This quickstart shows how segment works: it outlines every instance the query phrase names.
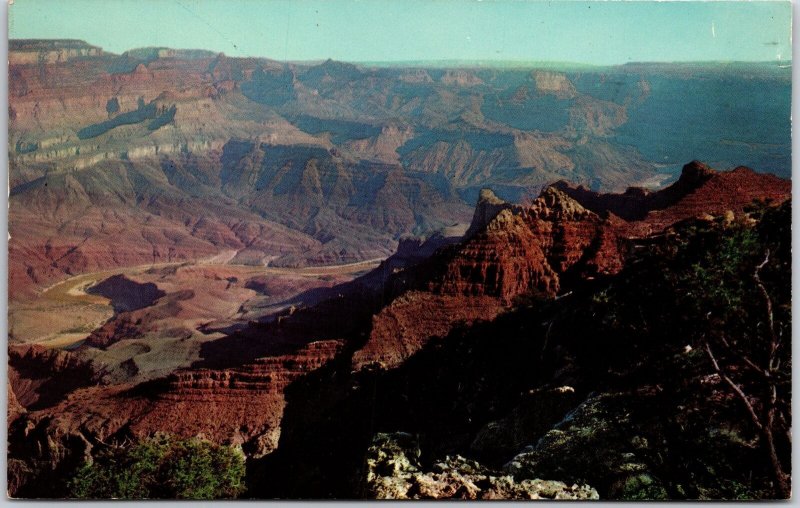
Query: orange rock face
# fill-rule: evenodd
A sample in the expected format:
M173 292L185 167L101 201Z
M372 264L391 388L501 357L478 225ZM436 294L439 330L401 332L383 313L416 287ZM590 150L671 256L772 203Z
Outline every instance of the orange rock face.
M423 347L431 337L444 337L458 324L470 324L476 320L489 320L513 303L517 296L527 293L534 293L549 297L557 296L561 288L560 276L582 263L588 267L591 262L595 272L613 273L622 266L621 255L616 246L615 224L601 218L555 188L549 187L528 207L507 204L498 199L491 191L483 191L471 226L463 243L440 252L438 262L424 291L410 291L393 302L373 317L372 332L364 348L354 354L353 367L357 370L372 363L388 368L394 367Z
M481 232L470 238L454 256L435 289L445 294L485 295L499 298L506 306L518 295L531 291L554 297L559 292L560 284L559 276L574 267L580 261L595 258L599 247L606 247L598 266L602 272L619 265L619 252L606 248L613 245L615 224L604 219L553 187L549 187L528 207L505 207L495 204L496 214Z
M273 450L277 445L280 434L280 422L284 404L283 391L293 381L322 366L335 356L341 348L342 342L331 340L312 342L295 353L258 359L253 363L236 368L223 370L201 369L178 372L168 378L166 389L158 395L152 407L136 421L132 428L134 432L146 435L164 429L186 436L201 434L214 441L245 445L254 456L261 456Z
M569 283L583 278L615 274L624 267L628 240L658 232L678 221L709 213L740 212L755 200L779 202L789 197L790 182L770 175L758 174L747 168L738 168L729 172L718 172L700 163L687 164L676 183L658 192L630 189L625 194L600 194L562 182L548 187L527 207L505 203L488 190L482 191L471 225L462 243L440 252L424 291L410 292L393 302L374 317L371 335L364 348L355 354L352 365L356 370L374 362L387 369L398 365L425 345L431 337L447 335L456 324L491 319L514 303L519 295L530 294L551 298L569 290Z

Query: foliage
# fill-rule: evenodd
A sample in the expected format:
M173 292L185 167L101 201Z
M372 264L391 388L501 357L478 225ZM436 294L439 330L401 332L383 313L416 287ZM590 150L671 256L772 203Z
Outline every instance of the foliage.
M689 344L695 349L708 341L724 340L757 356L767 350L766 344L769 340L762 293L754 278L757 267L770 252L768 262L761 271L767 290L776 304L775 327L779 335L788 337L791 320L789 303L791 298L787 275L791 267L790 232L783 226L790 224L790 207L784 206L767 210L759 208L750 214L758 219L757 224L744 220L728 224L723 222L687 222L666 233L661 241L646 246L638 261L608 285L594 292L588 310L588 319L580 319L578 324L594 329L608 340L637 354L636 349L657 349L658 355Z
M791 283L791 203L775 207L762 204L752 206L745 217L686 221L636 246L637 254L622 273L576 299L552 327L552 340L569 342L594 391L630 391L632 386L659 401L648 406L641 400L635 406L636 430L657 446L646 461L649 471L664 483L669 497L704 499L785 498L791 447ZM602 478L588 483L602 491ZM603 441L593 447L611 446Z
M85 499L169 499L206 499L237 498L244 490L245 467L243 455L237 450L196 438L178 439L165 434L158 434L128 447L113 447L103 451L80 469L70 483L70 497Z

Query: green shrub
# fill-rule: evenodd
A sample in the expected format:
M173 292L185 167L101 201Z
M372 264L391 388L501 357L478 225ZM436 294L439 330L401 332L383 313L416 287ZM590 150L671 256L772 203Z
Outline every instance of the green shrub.
M128 447L107 449L83 466L69 484L71 497L86 499L151 499L206 499L237 498L244 490L244 456L237 450L195 438L181 440L162 433Z

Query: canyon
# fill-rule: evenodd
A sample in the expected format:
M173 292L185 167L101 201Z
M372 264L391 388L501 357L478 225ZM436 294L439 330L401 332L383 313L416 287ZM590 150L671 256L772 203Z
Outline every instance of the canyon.
M233 263L290 266L343 263L389 256L403 234L426 235L457 223L466 224L481 187L491 186L499 196L516 202L534 198L544 185L563 179L599 191L620 191L635 184L664 185L676 177L686 160L702 159L717 167L745 165L786 177L790 170L788 127L790 72L765 65L711 65L704 69L639 65L556 71L479 68L461 70L365 67L333 61L311 64L226 56L205 51L146 48L115 55L82 41L50 41L11 41L9 74L10 282L12 297L27 296L65 277L107 268L206 258L230 249L239 250ZM751 104L748 125L727 104L742 105L748 87L771 91L771 99ZM762 134L761 145L749 138L754 130ZM652 125L649 118L662 118L662 126Z
M742 234L741 248L763 249L725 259L755 273L735 279L761 284L738 302L775 301L773 335L788 327L786 279L790 201L789 71L766 64L640 64L562 69L357 65L340 62L288 62L168 48L142 48L115 55L80 40L11 40L9 54L9 275L8 492L11 497L64 497L76 470L104 452L164 432L239 448L246 458L247 496L254 498L688 498L771 497L777 489L751 430L743 429L734 398L705 360L702 347L726 321L690 281L710 276L717 246ZM704 301L711 317L700 326L683 325L681 297L658 307L659 291ZM770 420L783 427L791 418L782 384ZM601 472L581 458L580 445L600 450ZM736 460L756 464L746 488ZM713 487L706 468L719 468L726 480ZM764 319L757 318L747 337L764 337ZM678 416L689 406L685 421L659 415L659 404ZM672 467L683 459L700 473L689 475ZM674 435L687 424L703 442ZM753 405L768 410L767 398L757 391ZM769 97L742 103L754 89ZM710 465L692 447L720 460ZM681 379L670 386L668 367ZM741 303L742 313L763 311ZM673 281L670 272L693 274Z
M183 321L187 336L170 332L169 319L199 315L182 302L196 297L164 277L164 271L198 270L217 274L215 280L231 285L230 278L221 277L219 265L185 265L155 269L137 276L140 282L112 275L88 291L111 297L122 286L128 299L117 306L116 314L72 351L47 350L38 345L15 346L11 357L10 486L22 497L68 471L99 447L167 429L178 435L201 435L216 442L242 447L257 472L259 467L308 468L326 447L315 441L343 433L363 440L370 434L330 429L310 440L313 424L337 427L364 417L344 413L333 423L324 415L344 403L347 411L367 411L370 405L364 384L409 375L426 351L462 330L491 325L524 302L556 302L595 279L614 280L636 256L636 245L688 220L733 222L747 220L749 207L758 200L774 208L789 198L790 182L744 168L721 173L695 161L685 167L677 183L656 192L632 189L620 194L601 194L561 183L546 187L528 206L505 203L488 190L482 191L470 226L461 237L433 236L425 257L425 242L410 242L372 271L332 286L327 298L274 313L274 319L193 339L190 321ZM155 363L150 350L174 340L199 344L199 355L170 364L167 349L157 350ZM339 491L325 491L337 482L335 478L318 487L302 484L310 496L351 496L350 481L340 477ZM102 352L123 347L130 357L109 371L112 356ZM267 491L290 497L301 494L296 483L286 481L285 490ZM367 447L345 440L350 456ZM46 379L59 380L62 392L47 390ZM390 411L392 425L402 426L405 419ZM636 210L625 219L608 210ZM709 192L718 198L712 202L700 199ZM722 197L716 190L736 189ZM355 397L358 402L342 402L342 398ZM556 403L564 412L571 404ZM310 453L306 446L321 446Z

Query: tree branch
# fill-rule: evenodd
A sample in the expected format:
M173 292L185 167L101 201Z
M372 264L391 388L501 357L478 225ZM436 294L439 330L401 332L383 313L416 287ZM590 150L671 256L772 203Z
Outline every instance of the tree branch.
M765 302L769 335L770 339L770 353L768 365L768 371L772 372L776 371L778 367L775 362L776 352L780 345L780 339L775 331L774 320L774 315L772 302L768 292L760 276L760 271L768 264L770 257L770 250L766 249L764 260L756 267L753 277L758 287Z
M715 371L717 372L721 379L725 381L734 391L738 396L745 406L754 424L760 432L763 430L763 426L747 396L737 384L728 376L721 369L711 350L710 345L706 341L705 348L707 353L711 361Z

